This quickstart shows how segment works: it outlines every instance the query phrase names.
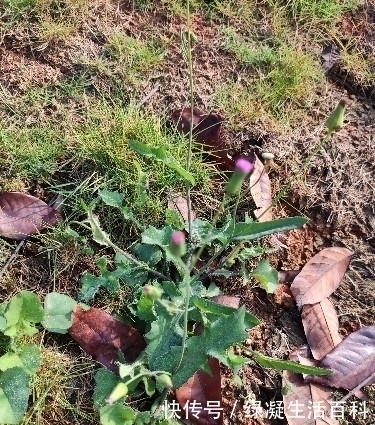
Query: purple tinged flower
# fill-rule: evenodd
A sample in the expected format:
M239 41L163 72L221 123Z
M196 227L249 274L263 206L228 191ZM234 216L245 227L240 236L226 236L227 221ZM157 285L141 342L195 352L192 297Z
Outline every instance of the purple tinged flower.
M235 169L240 171L246 175L250 173L254 167L252 163L246 159L242 158L241 158L237 160L235 165Z
M226 189L226 196L232 196L236 194L240 189L243 183L246 178L252 171L254 167L254 164L245 158L241 158L236 161L234 172L228 182Z
M181 257L186 253L186 242L185 233L181 231L173 231L171 236L170 245L170 249L173 255Z

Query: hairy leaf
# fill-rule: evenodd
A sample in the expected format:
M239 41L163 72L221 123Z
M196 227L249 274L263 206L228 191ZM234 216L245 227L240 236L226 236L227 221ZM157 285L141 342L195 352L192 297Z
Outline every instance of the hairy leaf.
M133 409L120 403L115 403L115 404L102 407L100 411L100 423L103 425L133 425L136 415Z
M71 318L73 310L77 303L76 301L67 295L54 292L51 292L45 297L44 306L45 317L42 323L43 327L52 332L66 334L72 323L72 318Z
M30 236L38 233L42 230L48 227L55 226L62 218L60 213L55 209L49 206L43 201L37 198L27 194L18 192L4 192L0 194L0 235L9 238L17 240L23 240Z
M24 371L30 375L33 375L38 369L40 365L40 349L36 345L32 344L27 344L17 348L15 352L8 352L0 357L0 370L4 371L11 368L16 367L21 367Z
M30 378L23 368L18 367L14 367L4 371L0 375L0 424L18 424L21 420L28 406L29 390L29 384Z
M271 186L269 178L267 173L262 163L254 153L255 159L254 170L250 177L250 192L254 200L255 204L257 208L254 212L255 216L258 218L259 222L270 221L272 220L272 203Z
M314 304L319 302L326 298L338 287L343 276L348 266L353 253L349 249L338 247L325 248L311 259L307 263L296 277L291 286L291 290L300 309L304 304Z
M72 317L73 322L68 331L72 337L84 350L109 369L116 372L118 368L115 362L117 361L119 349L121 350L126 360L130 362L136 359L145 346L145 342L142 336L138 330L115 319L107 313L97 308L92 308L85 310L79 306L75 306Z
M102 200L106 205L120 208L122 207L123 201L125 196L122 194L118 192L113 192L105 190L99 190L98 193L99 195Z
M315 359L320 360L336 346L340 343L342 339L339 333L339 323L337 314L335 308L327 298L318 303L313 305L304 305L302 311L302 320L307 340L310 348Z
M37 295L28 291L23 291L16 295L15 295L7 305L4 314L4 316L7 322L6 329L4 330L4 334L11 337L26 335L30 336L36 334L38 331L34 324L41 322L44 318L44 312L40 301Z
M172 378L174 386L178 388L185 382L199 369L207 371L209 369L207 356L218 357L222 356L231 345L238 343L246 339L247 335L244 322L245 316L245 309L242 307L229 315L220 317L214 321L206 324L202 335L192 337L187 340L186 347L181 363ZM180 347L170 349L172 354L176 356L181 352Z
M215 302L209 300L197 297L193 297L192 301L194 305L204 312L222 316L228 316L232 315L234 311L238 309L238 307L234 308L227 305L227 303L223 303L223 297L217 297L219 301ZM260 323L258 319L253 315L245 311L245 316L244 320L245 326L248 330L252 328Z
M105 405L106 398L108 398L112 391L120 380L118 376L109 370L102 368L96 372L94 379L95 379L95 385L93 397L94 404L97 409Z

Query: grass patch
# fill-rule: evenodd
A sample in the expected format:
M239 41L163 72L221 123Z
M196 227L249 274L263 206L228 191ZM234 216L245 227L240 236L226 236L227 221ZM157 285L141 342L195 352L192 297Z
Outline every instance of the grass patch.
M240 82L228 82L219 88L214 102L231 117L239 116L247 120L260 120L276 124L280 121L284 124L292 125L300 119L301 114L313 98L315 90L323 80L323 74L312 55L289 45L276 38L270 38L265 42L261 43L246 39L238 34L232 28L226 28L223 32L223 48L233 54L242 68L246 73L248 81L245 85Z
M275 0L267 0L267 3L272 7L276 8L285 6L294 19L299 22L324 22L332 24L332 21L336 20L346 11L353 9L359 5L359 0L289 0L285 1Z
M84 393L91 391L91 381L94 370L94 364L83 359L74 359L69 355L53 348L42 347L41 356L41 366L37 374L33 377L32 388L32 405L23 419L20 425L26 425L48 423L70 424L73 419L76 423L80 423L84 420L87 423L97 423L98 420L92 409L85 404L88 400L84 400Z

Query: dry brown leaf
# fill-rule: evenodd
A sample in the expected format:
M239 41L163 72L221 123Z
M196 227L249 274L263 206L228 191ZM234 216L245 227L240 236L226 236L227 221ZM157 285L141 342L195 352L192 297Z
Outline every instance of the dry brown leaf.
M234 168L234 162L227 154L227 150L224 141L221 137L221 126L224 118L218 114L213 113L207 114L198 108L193 108L193 117L191 117L191 108L183 108L174 111L172 114L171 119L172 124L177 128L177 130L186 136L189 134L191 126L193 126L193 137L195 141L201 143L203 147L219 164L225 168L230 170Z
M260 222L268 221L272 221L272 207L271 209L272 201L271 186L269 178L267 173L264 168L263 164L255 154L255 159L254 170L250 177L250 191L255 203L257 209L253 212Z
M185 413L183 416L187 416L190 423L198 425L221 425L223 422L223 418L222 411L217 412L219 413L217 419L215 413L209 411L210 404L217 402L217 407L221 407L221 385L220 364L217 359L209 357L208 361L211 372L211 375L199 369L185 384L175 391L175 395L176 399ZM195 400L199 407L199 412L195 412L192 409ZM185 406L187 406L187 413L185 407ZM195 413L198 417L194 416Z
M375 324L361 329L351 334L322 359L319 366L333 370L332 374L322 377L310 377L310 381L318 382L338 388L342 388L350 390L375 383Z
M45 228L56 225L62 218L60 213L56 210L48 205L43 201L37 198L27 194L19 192L4 192L0 194L0 236L18 240L23 240L30 236L38 233Z
M68 331L72 338L89 354L96 360L114 372L118 372L118 367L115 363L118 359L118 353L120 349L123 353L125 358L128 362L133 362L144 348L146 345L143 337L138 330L117 320L107 313L97 308L91 308L86 310L76 305L72 315L72 325Z
M186 222L188 221L188 208L187 199L181 196L177 196L179 197L175 197L168 201L168 208L177 211L180 215L182 219ZM191 211L191 217L193 221L196 217L195 211Z
M339 333L339 323L337 314L335 308L327 298L318 303L313 305L304 305L301 314L306 337L310 348L313 355L316 360L320 360L327 354L337 345L341 342L342 339Z
M333 401L332 390L322 385L304 382L302 375L287 371L283 371L283 386L287 386L289 390L287 394L283 396L284 406L284 414L288 421L289 425L339 425L338 420L330 417L331 408L330 401ZM306 364L311 365L311 361L308 358L308 346L302 346L294 350L289 356L290 360L298 361L302 364ZM320 407L314 415L313 405ZM318 411L323 412L319 416ZM323 419L318 417L323 415Z
M332 247L330 248L325 248L308 261L292 284L291 289L299 308L306 304L314 304L319 302L331 295L334 290L339 286L341 280L344 275L353 254L350 250L340 247Z

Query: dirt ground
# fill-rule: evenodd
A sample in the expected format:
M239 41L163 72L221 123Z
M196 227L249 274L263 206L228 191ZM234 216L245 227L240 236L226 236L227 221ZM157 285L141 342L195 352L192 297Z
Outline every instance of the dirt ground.
M281 270L300 269L317 251L330 246L344 246L355 253L348 272L332 299L338 310L341 334L345 336L360 327L373 324L375 315L375 202L375 94L374 87L363 86L351 75L336 67L329 72L324 86L304 122L286 133L273 129L261 122L254 123L244 122L241 130L232 130L226 123L224 132L231 154L243 153L253 148L274 153L277 166L269 172L274 195L297 172L302 163L317 144L324 131L320 125L342 97L350 99L344 126L321 150L312 160L306 172L292 181L287 197L276 206L274 216L284 217L302 213L310 219L303 229L279 236L285 246L272 255L272 262ZM44 49L37 51L21 32L6 34L0 45L0 84L3 90L13 95L22 95L28 87L55 83L79 71L79 66L71 59L82 54L95 55L103 49L103 36L115 28L130 34L146 38L156 32L163 34L168 43L168 50L162 64L140 88L141 98L151 92L157 84L158 90L143 104L144 108L154 113L167 116L175 109L188 105L188 89L186 68L179 44L180 33L185 27L184 18L168 17L156 8L146 12L135 11L127 2L118 2L112 19L102 21L100 2L94 2L90 22L81 28L68 44L53 43ZM267 355L283 358L294 348L305 341L301 320L296 307L277 304L274 296L267 296L262 290L242 286L239 282L227 280L217 282L225 294L240 296L247 309L261 319L262 324L252 331L244 347L237 350L246 354L246 345ZM247 79L246 71L239 66L231 55L221 49L218 39L217 27L208 19L196 14L193 18L193 30L199 40L194 49L194 87L197 105L206 111L214 110L212 99L218 84L231 78ZM246 399L253 398L265 402L281 400L281 379L277 373L250 364L244 367L240 374L244 386L238 388L233 385L230 373L224 367L222 381L225 424L279 424L287 422L272 419L254 420L247 418L243 407ZM9 271L22 289L37 290L42 296L52 289L47 258L39 256L37 246L27 241ZM95 265L90 257L82 254L79 258L69 259L71 265L54 281L55 289L75 296L82 270L95 272ZM346 15L341 24L344 31L357 31L366 42L366 46L375 54L375 27L372 23L372 32L360 24L366 17L375 16L374 4L365 2L367 7ZM106 91L106 82L99 74L91 77L91 89ZM41 110L34 113L39 115L53 112ZM7 283L2 284L2 292L7 292ZM39 188L30 186L30 191L35 193ZM370 404L375 416L375 401ZM65 261L64 253L60 253L60 261ZM33 122L32 114L28 119Z

